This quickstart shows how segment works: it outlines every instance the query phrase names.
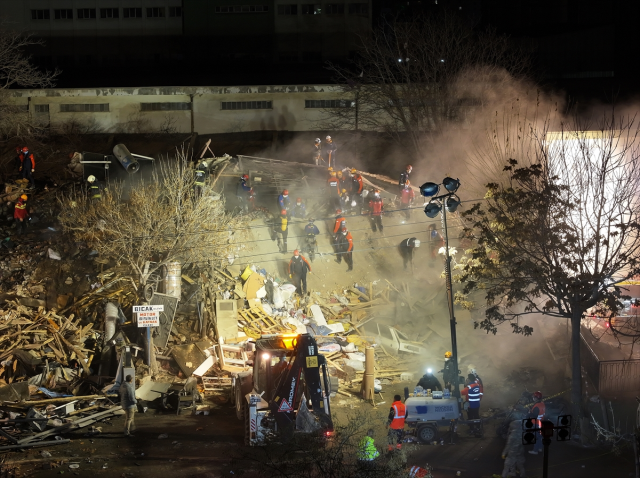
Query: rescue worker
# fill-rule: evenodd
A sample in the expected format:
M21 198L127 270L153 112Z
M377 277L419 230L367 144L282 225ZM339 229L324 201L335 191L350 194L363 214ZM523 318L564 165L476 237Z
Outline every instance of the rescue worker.
M33 153L29 153L29 148L25 146L22 150L21 154L19 155L21 176L24 179L28 179L31 189L35 189L35 183L33 178L33 174L31 174L35 172L35 159Z
M536 428L541 428L541 421L545 418L546 410L545 404L543 400L543 395L541 391L536 391L533 395L535 402L529 413L527 418L536 419ZM537 439L533 449L528 452L535 455L536 455L543 450L542 436L538 430L537 435Z
M306 215L306 207L301 198L296 198L296 202L293 208L293 217L304 219Z
M348 266L347 271L353 271L353 239L350 233L347 229L346 226L342 226L337 241L337 262L340 263L343 257Z
M443 376L444 387L451 391L453 390L452 386L458 386L458 372L454 371L453 362L451 359L452 357L452 351L447 351L444 355L444 367L440 372Z
M248 204L250 197L252 189L248 184L249 177L247 174L243 174L240 179L237 185L236 194L238 201L240 209L247 213L248 210Z
M310 218L308 223L305 227L304 232L305 234L306 252L310 254L310 259L313 260L313 256L315 253L317 244L316 237L319 233L319 229L317 227L314 223L314 218Z
M336 215L333 232L334 235L338 234L338 233L343 226L346 227L346 221L343 215L342 214L342 210L340 209L336 209Z
M197 166L195 170L195 178L194 182L195 194L196 199L200 198L209 176L209 172L208 163L206 160L202 160Z
M403 212L405 218L402 222L404 225L405 221L410 221L411 212L410 208L415 198L415 194L413 190L410 186L410 182L411 181L407 180L402 190L401 195L401 201Z
M404 434L403 430L404 430L405 421L408 416L404 403L402 403L400 395L395 395L388 417L388 421L387 424L389 428L388 433L388 451L392 451L394 443L396 449L400 450L402 446L402 441Z
M410 175L412 171L412 167L411 165L407 165L405 171L400 175L399 182L399 187L400 191L401 191L409 180L410 179Z
M384 214L384 208L383 201L380 195L380 191L375 188L373 198L369 201L369 205L371 216L371 223L372 231L375 232L379 229L380 233L383 233L383 227L381 219L382 214Z
M313 161L314 161L316 166L317 166L321 165L319 164L322 159L322 149L321 142L320 138L316 138L313 150L313 157L312 155Z
M347 189L342 188L340 202L342 210L347 211L351 208L351 199Z
M28 198L27 195L23 194L20 197L14 208L14 218L16 221L16 230L18 235L21 235L26 229L28 214L27 207L26 203Z
M280 210L285 210L288 216L289 213L290 205L290 200L288 195L289 193L287 189L284 189L278 198L278 206Z
M431 253L429 267L434 267L436 259L438 255L440 248L444 246L444 239L440 233L437 229L436 224L432 223L429 227L429 241Z
M330 171L330 175L327 181L329 200L329 207L337 208L340 204L340 182L335 171Z
M293 256L290 261L288 270L289 276L293 281L293 282L296 287L296 292L301 296L307 293L307 284L306 277L307 271L311 273L311 268L309 262L301 255L297 249L296 249Z
M425 391L429 389L433 391L442 391L443 389L438 379L434 376L431 368L428 368L425 374L421 378L416 386L421 386Z
M470 373L467 378L467 383L465 387L461 392L461 395L467 396L467 402L468 406L467 411L468 420L477 420L481 419L479 415L480 403L483 394L480 390L480 387L474 375ZM470 430L472 434L476 435L480 434L480 427L475 423L470 426Z
M252 187L249 189L248 196L249 210L254 211L256 210L255 203L255 192L253 188Z
M424 468L417 466L413 466L409 469L408 474L408 476L412 477L421 478L432 478L431 469L432 471L432 469L427 463Z
M374 429L369 429L366 436L361 439L358 445L357 459L360 464L366 464L375 460L379 456L379 452L376 447L374 443Z
M400 243L399 248L400 253L403 259L403 263L405 271L407 268L407 264L409 263L413 271L413 261L412 263L415 248L420 247L420 241L414 237L405 239Z
M279 227L278 232L282 239L282 244L279 244L280 252L287 253L287 248L288 226L287 212L284 208L281 211Z
M332 167L337 170L337 165L336 156L337 148L336 144L332 140L331 136L327 135L325 139L325 143L323 147L322 146L322 151L325 156L328 166Z
M350 172L351 184L351 195L352 199L356 202L357 214L361 214L361 212L363 201L363 181L362 177L354 167Z
M96 180L96 178L93 174L87 177L87 188L89 196L92 202L97 202L102 199L101 194L101 189L99 185Z
M505 461L502 474L502 478L515 477L517 472L521 478L526 477L524 465L525 461L524 448L522 441L522 422L519 420L515 420L510 423L507 441L502 453L502 457Z

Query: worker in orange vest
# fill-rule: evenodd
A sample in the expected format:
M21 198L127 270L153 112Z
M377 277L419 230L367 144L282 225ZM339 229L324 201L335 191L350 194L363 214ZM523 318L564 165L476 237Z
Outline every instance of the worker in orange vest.
M532 418L536 419L536 427L541 429L541 421L545 418L546 410L545 404L543 401L543 395L541 391L537 391L532 395L536 403L533 406L530 411L528 418ZM543 448L542 437L538 431L538 436L536 442L534 445L534 449L529 451L530 455L531 454L537 455Z
M403 430L404 430L405 421L407 417L407 411L404 403L402 403L400 395L394 395L394 401L390 409L388 420L389 431L388 432L388 450L392 452L394 441L396 449L400 450L402 446L402 441L404 434Z

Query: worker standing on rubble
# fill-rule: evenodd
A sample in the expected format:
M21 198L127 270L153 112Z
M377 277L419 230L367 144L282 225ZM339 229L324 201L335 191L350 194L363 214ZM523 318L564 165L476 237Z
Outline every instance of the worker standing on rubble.
M336 216L334 224L333 232L334 236L339 233L339 232L342 227L346 227L346 221L343 215L342 214L342 210L340 209L336 209Z
M536 420L536 428L541 428L541 423L545 416L546 412L546 408L545 404L543 400L543 395L541 391L536 391L533 395L535 402L527 418L534 419ZM541 432L537 432L537 439L533 449L528 452L535 455L536 455L543 450L543 446Z
M411 181L407 180L402 190L401 195L401 201L403 212L405 218L402 222L404 225L405 221L410 221L411 211L411 206L415 198L415 194L413 190L410 186L410 182Z
M282 239L282 243L279 244L280 248L280 252L287 253L287 248L288 226L287 212L285 209L281 209L280 220L278 231L279 234Z
M425 374L421 378L416 386L421 386L424 390L441 391L443 390L441 385L438 379L434 376L431 368L428 368Z
M313 152L313 162L314 160L316 166L319 166L322 159L322 149L321 142L320 138L316 138L315 141Z
M323 154L325 155L328 166L337 169L337 165L336 156L337 148L336 144L332 140L331 136L327 135L325 139L325 143L322 149Z
M203 190L207 182L209 175L209 166L207 160L201 160L197 166L195 170L195 175L194 184L195 196L197 200L202 196Z
M484 394L480 391L480 387L474 375L470 373L467 378L467 383L465 387L460 393L468 398L465 407L467 410L468 420L480 420L479 412L481 399ZM470 426L470 432L476 436L480 434L480 427L475 423Z
M237 185L236 194L238 201L240 209L247 213L248 207L249 197L251 193L252 189L247 183L250 177L246 174L243 174L240 179Z
M337 208L340 204L340 182L335 171L331 170L330 175L327 181L329 201L329 207Z
M408 181L409 181L411 172L412 172L412 167L411 165L407 165L405 171L400 175L399 182L399 188L401 192Z
M507 441L502 453L502 457L505 461L501 478L515 477L518 472L521 478L526 477L524 465L525 461L524 448L522 441L522 422L519 420L514 420L510 423Z
M343 211L347 211L352 207L350 194L348 193L347 189L343 188L341 192L340 204Z
M438 253L440 248L444 246L444 239L440 233L437 229L436 224L431 223L429 227L429 242L431 251L429 267L434 267Z
M347 229L346 226L342 226L340 232L337 236L337 262L340 263L343 257L348 266L347 271L353 271L353 239L350 233Z
M130 433L134 430L134 415L137 409L137 401L135 397L135 392L132 375L127 375L124 383L120 386L121 402L121 407L125 412L124 435L127 436L134 436Z
M352 168L350 172L351 184L351 196L354 201L356 201L357 214L361 214L363 199L363 181L362 177L355 168Z
M30 184L30 189L35 189L35 183L33 178L33 174L35 171L35 159L33 153L29 153L29 147L23 147L19 156L20 162L20 167L21 177L28 180Z
M388 421L387 424L389 428L388 433L388 451L392 451L394 448L394 443L397 450L401 450L404 433L405 420L408 416L405 405L401 400L401 395L395 395L388 417Z
M304 219L306 215L306 207L301 198L296 198L296 202L293 209L293 217L297 218Z
M399 248L400 253L403 259L403 263L405 271L407 268L407 264L410 264L413 272L413 258L414 252L416 248L420 247L420 241L414 237L405 239L400 243Z
M16 221L16 231L19 236L25 231L28 217L27 205L26 204L28 197L24 194L20 196L20 197L14 208L14 218Z
M97 202L102 199L102 195L101 187L98 183L94 175L89 175L87 179L87 190L89 197L92 202Z
M380 191L377 189L375 189L373 198L369 201L369 205L371 216L371 223L372 231L375 232L379 229L380 233L383 233L383 227L381 219L382 214L384 214L384 208L383 201L380 195Z
M305 227L304 231L305 235L305 241L306 247L305 251L310 254L310 258L313 262L313 258L316 251L317 242L316 241L316 235L318 235L320 231L314 223L314 218L310 218L308 223Z
M307 272L311 272L311 268L309 263L306 258L300 254L298 250L296 249L293 256L290 261L288 270L290 279L292 279L296 287L296 291L301 297L307 293L307 283L306 278Z
M290 204L289 193L287 189L284 189L278 198L278 206L281 211L285 210L288 216L289 213L290 207Z

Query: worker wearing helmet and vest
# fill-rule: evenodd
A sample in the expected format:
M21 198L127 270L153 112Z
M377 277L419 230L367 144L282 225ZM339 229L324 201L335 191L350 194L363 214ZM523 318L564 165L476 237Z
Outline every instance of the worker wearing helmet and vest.
M406 408L404 403L402 403L400 395L395 395L388 417L388 421L387 425L389 426L388 437L388 450L392 452L394 443L396 449L400 450L402 446L402 441L404 434L405 421L408 416Z
M329 207L333 207L338 208L340 205L340 182L335 171L330 171L330 175L327 180L327 184L329 199Z
M194 174L194 191L196 199L201 197L205 186L209 176L209 166L207 160L201 160L199 164L196 167Z
M286 188L278 197L278 206L280 211L284 210L289 214L290 205L289 192Z
M410 182L411 181L407 180L401 192L401 201L403 213L406 219L402 221L403 225L405 222L410 220L411 210L411 206L415 198L415 194L413 190L410 186Z
M348 266L347 271L353 271L353 239L350 232L347 230L346 226L341 226L340 233L337 234L337 254L336 261L340 264L343 257Z
M541 424L543 419L545 418L546 410L545 404L543 400L543 395L541 391L536 391L533 396L535 402L529 413L528 418L536 419L536 427L541 429ZM535 455L542 451L543 447L542 438L539 431L538 436L536 442L534 445L534 449L528 452Z
M404 269L407 270L407 264L410 264L413 272L413 258L414 252L416 248L420 247L421 241L414 237L403 239L399 246L399 250L403 260Z
M337 164L336 157L337 147L330 136L326 136L324 146L323 144L322 151L325 156L328 166L332 167L337 170Z
M480 404L483 394L480 390L480 387L474 375L470 373L467 378L467 383L465 387L461 392L461 395L466 396L468 406L467 410L468 420L480 420L479 412ZM477 436L481 433L481 428L474 422L470 427L471 433Z
M451 350L444 353L444 368L440 371L443 375L444 387L452 391L454 386L458 388L458 377L459 371L454 370Z
M102 199L102 195L101 188L96 179L95 175L90 175L87 179L87 187L89 196L92 202L97 202Z
M287 212L284 208L280 212L280 220L279 224L278 233L282 239L282 243L279 244L280 248L280 252L287 253L287 248L288 226Z
M20 197L14 208L14 218L16 221L16 231L19 236L25 231L26 227L28 215L27 207L26 202L28 198L27 195L23 194Z
M407 165L405 171L401 174L399 179L399 183L398 183L400 191L402 191L407 182L409 181L411 172L412 172L412 167L411 165Z
M315 141L312 158L315 163L316 166L319 166L322 159L322 149L321 142L320 138L316 138Z
M351 195L352 199L357 204L354 206L357 214L361 214L363 205L363 181L362 177L355 168L350 169L351 187Z
M297 292L301 296L307 293L307 283L306 276L307 272L311 272L311 268L309 263L306 258L299 253L299 250L295 249L293 254L294 254L290 261L288 270L289 276L293 281Z
M296 203L294 204L293 211L293 217L297 218L304 219L306 215L306 206L302 200L301 198L296 198Z
M29 147L23 147L19 156L21 177L24 179L28 179L31 189L35 189L35 183L33 178L33 174L31 174L35 172L35 159L33 153L29 153Z
M373 198L369 201L369 205L371 216L371 227L373 232L376 232L378 230L383 234L383 227L381 217L384 213L384 205L378 189L375 188Z

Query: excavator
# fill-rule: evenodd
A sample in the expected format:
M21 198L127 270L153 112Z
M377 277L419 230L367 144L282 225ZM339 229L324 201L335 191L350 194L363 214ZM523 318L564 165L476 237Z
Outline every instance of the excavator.
M263 336L256 340L253 371L238 373L234 378L233 389L237 415L240 420L244 420L245 445L262 445L271 440L283 442L291 440L296 433L308 433L323 439L329 437L334 433L329 400L331 391L331 384L324 356L320 355L314 337L308 334L273 334Z

